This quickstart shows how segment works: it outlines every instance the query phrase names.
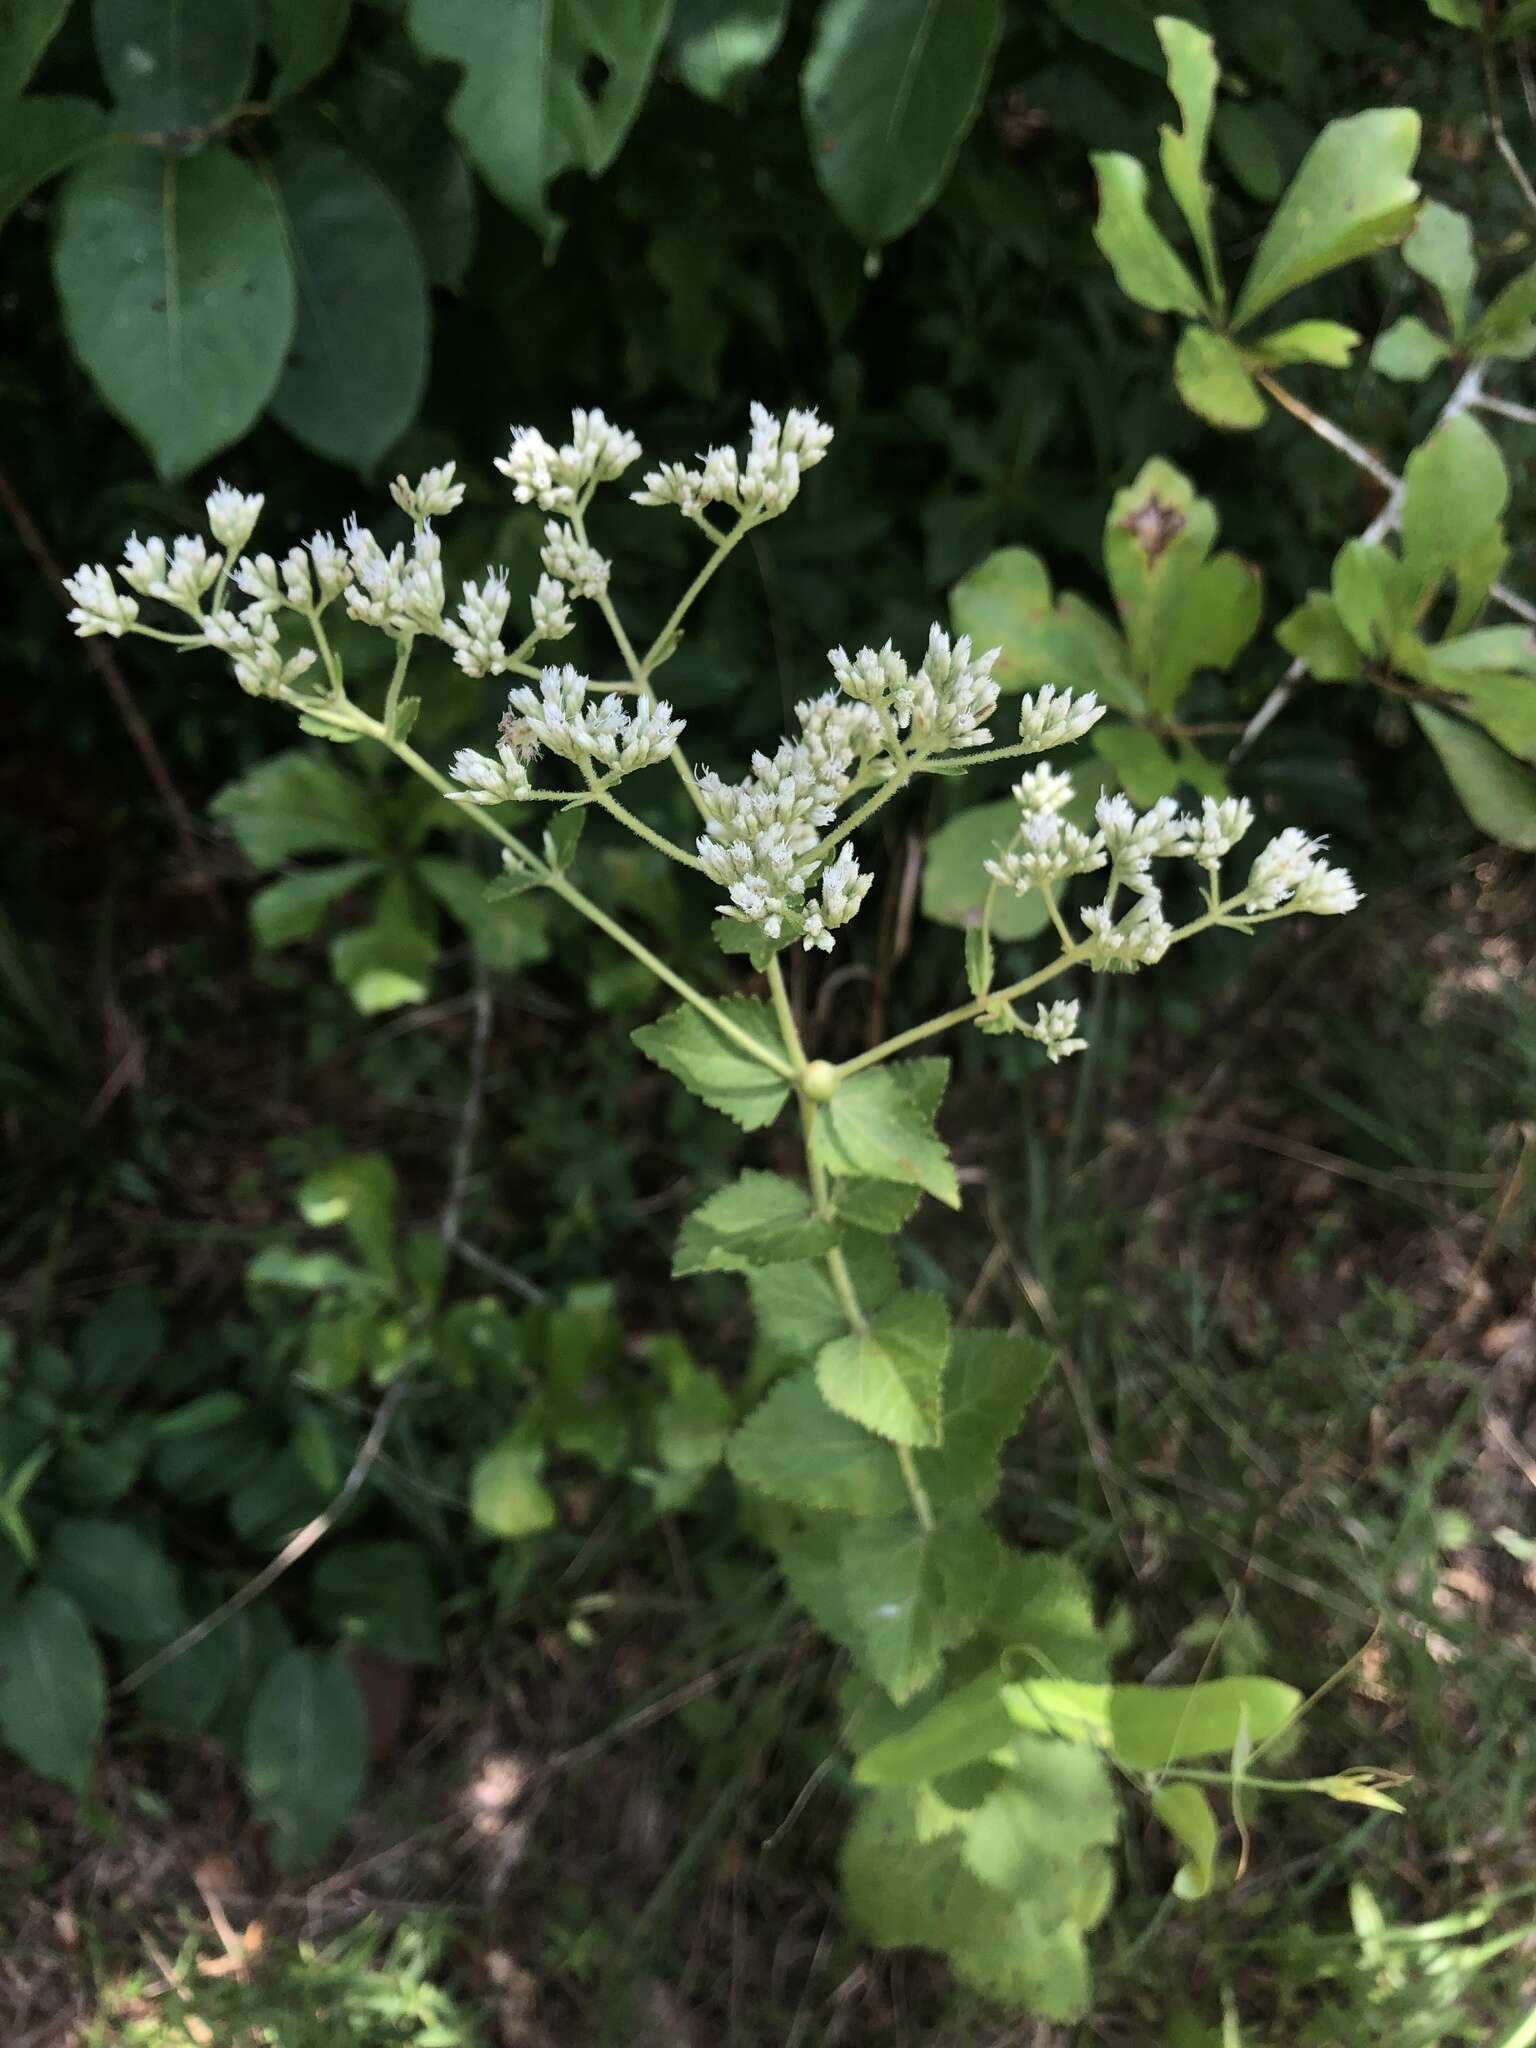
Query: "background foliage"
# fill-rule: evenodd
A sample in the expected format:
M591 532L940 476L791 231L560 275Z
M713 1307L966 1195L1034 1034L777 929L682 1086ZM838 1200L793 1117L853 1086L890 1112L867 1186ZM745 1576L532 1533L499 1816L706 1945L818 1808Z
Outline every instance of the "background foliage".
M379 1712L359 1651L459 1684L485 1629L623 1646L602 1622L626 1546L683 1516L694 1600L690 1671L768 1656L784 1623L759 1556L730 1523L720 1453L757 1387L730 1281L702 1283L686 1329L657 1271L665 1189L718 1180L724 1142L687 1103L634 1076L625 1033L650 1000L626 966L535 899L490 920L463 836L348 751L284 748L284 735L206 675L134 649L116 658L166 767L212 891L194 891L116 707L62 626L40 556L111 558L133 528L188 525L214 468L267 490L275 531L340 522L364 482L456 454L481 479L511 419L552 425L596 394L651 447L729 436L747 396L815 403L838 425L838 453L790 523L753 543L754 575L703 611L667 676L683 709L748 742L855 635L914 640L956 585L956 623L998 638L997 609L1063 621L1077 632L1122 597L1105 537L1153 486L1220 519L1220 548L1263 569L1262 599L1186 691L1155 705L1188 728L1241 725L1317 649L1316 597L1383 497L1351 464L1264 398L1258 367L1329 413L1398 470L1480 349L1512 397L1530 316L1531 220L1495 149L1481 56L1495 59L1494 110L1518 136L1520 8L1301 5L1177 10L1215 35L1224 68L1210 129L1214 245L1243 268L1309 142L1329 119L1386 105L1428 116L1414 176L1472 223L1472 249L1425 231L1284 311L1365 337L1347 367L1232 363L1202 260L1189 303L1134 303L1095 222L1105 159L1155 167L1172 113L1151 8L961 0L603 0L584 8L415 0L177 10L159 0L27 0L1 11L7 655L16 691L0 953L0 1097L16 1161L3 1217L15 1336L0 1414L8 1740L43 1773L86 1790L101 1729L115 1755L210 1733L238 1760L275 1854L295 1866L323 1851L362 1788L365 1719ZM1517 1773L1495 1822L1490 1788L1453 1801L1452 1757L1467 1726L1496 1727L1522 1680L1490 1653L1445 1728L1421 1813L1425 1878L1378 1921L1355 1854L1298 1834L1295 1852L1319 1875L1303 1913L1239 1888L1178 2041L1214 2039L1224 1985L1257 2038L1484 2039L1468 1987L1500 1966L1471 1924L1446 1928L1460 2005L1429 1992L1390 1935L1471 1908L1449 1875L1461 1834L1516 1825ZM1229 1507L1200 1551L1142 1463L1164 1455L1163 1396L1145 1386L1151 1357L1208 1393L1224 1370L1194 1281L1106 1308L1114 1243L1079 1201L1054 1233L1029 1154L990 1164L992 1206L1025 1214L1036 1269L1089 1373L1088 1417L1136 1477L1131 1545L1173 1543L1178 1584L1148 1595L1116 1547L1092 1458L1060 1448L1047 1466L1066 1526L1029 1526L1134 1611L1124 1631L1204 1656L1198 1634L1236 1598L1211 1558L1266 1547ZM1245 765L1240 783L1334 835L1335 849L1381 894L1407 871L1449 875L1470 833L1414 719L1383 689L1303 689ZM1528 1008L1485 1027L1490 1048L1473 1100L1425 1129L1400 1061L1314 1071L1326 1150L1405 1188L1416 1174L1484 1172L1483 1141L1531 1117ZM1422 1647L1456 1531L1396 1461L1350 1443L1371 1590L1427 1751L1442 1667ZM1075 1105L1047 1097L1054 1143L1111 1131L1117 1089L1141 1091L1134 1046L1145 1034L1174 1064L1254 972L1234 951L1192 966L1172 993L1125 1002L1117 1036ZM475 985L495 991L494 1171L468 1202L470 1248L498 1243L537 1306L491 1280L438 1228ZM415 1390L346 1525L194 1655L124 1686L333 1498L367 1435L370 1412L409 1363ZM825 1012L834 1040L952 999L952 947L921 944L894 889L884 924ZM980 813L893 827L888 865L908 865L923 913L962 923ZM1411 1337L1372 1324L1343 1346L1365 1444L1373 1403L1411 1388L1440 1313ZM587 1895L556 1901L549 1965L565 1989L621 1976L627 1950ZM1149 736L1134 705L1102 764L1143 800L1231 733ZM482 479L449 542L474 574L486 558L532 563L538 526ZM693 945L680 903L615 845L600 848L602 899ZM1530 589L1528 422L1498 422L1512 486L1503 577ZM1109 1995L1171 2030L1181 1990L1131 1935ZM796 1702L787 1807L827 1747L793 1655L771 1698ZM739 1787L729 1735L702 1713L679 1771ZM1288 1566L1338 1593L1360 1560L1307 1530ZM616 546L636 585L670 572L672 540L635 520ZM441 750L476 712L473 691L445 670L423 730ZM1282 1370L1319 1414L1332 1402L1339 1351L1315 1348ZM1294 1646L1294 1614L1218 1630L1220 1661L1274 1669L1243 1629L1271 1627ZM1471 1420L1438 1388L1422 1401L1447 1473ZM43 1641L67 1673L63 1714L13 1675ZM363 1036L359 1019L453 1003L443 1029ZM1468 798L1477 826L1528 845L1529 795L1516 778L1510 828ZM1488 1194L1496 1274L1526 1198ZM283 1718L308 1709L333 1746L312 1753ZM1337 659L1364 670L1384 653L1366 628ZM722 1640L705 1614L733 1602L742 1632ZM1379 1209L1349 1224L1379 1261ZM1180 217L1160 196L1153 216L1177 243Z

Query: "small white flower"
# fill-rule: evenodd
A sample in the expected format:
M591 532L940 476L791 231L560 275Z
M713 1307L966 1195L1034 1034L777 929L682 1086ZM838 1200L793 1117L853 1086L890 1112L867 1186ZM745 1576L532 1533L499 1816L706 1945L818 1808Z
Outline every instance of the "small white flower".
M143 596L155 596L164 590L168 565L167 551L163 539L153 535L147 542L141 542L134 533L124 545L124 558L117 571L122 580Z
M569 512L575 509L579 498L595 484L617 479L641 454L635 436L610 424L601 410L573 410L571 441L557 448L536 428L514 427L508 456L496 460L495 466L512 481L518 503L534 503L547 512Z
M305 647L285 661L281 651L277 624L269 609L257 602L238 615L230 610L219 611L202 622L206 643L230 657L236 681L247 694L277 698L316 663L315 651Z
M1071 775L1050 769L1044 762L1025 772L1011 792L1026 815L1059 813L1072 801L1075 791Z
M247 545L264 505L264 494L243 494L221 479L206 501L206 511L210 532L222 548L233 554Z
M1317 860L1292 896L1290 907L1294 912L1318 915L1342 915L1354 910L1363 898L1347 870Z
M461 749L454 756L450 777L462 785L462 789L450 793L449 800L483 807L524 798L532 786L527 770L510 744L502 739L494 760L471 749Z
M390 484L390 494L396 505L418 524L430 518L449 515L462 503L466 488L455 480L455 462L428 469L413 485L402 473Z
M1244 908L1253 913L1271 912L1281 907L1299 889L1312 872L1321 844L1294 827L1288 827L1270 841L1255 858L1249 873L1244 893Z
M509 716L539 745L572 762L608 770L610 780L654 764L669 755L684 727L666 702L639 703L631 714L615 692L593 705L588 699L589 680L569 664L562 669L550 667L542 671L538 693L526 686L514 689L508 699Z
M1253 809L1246 798L1214 799L1208 796L1204 799L1200 818L1185 821L1189 828L1177 851L1210 870L1214 869L1246 834L1253 824Z
M1117 922L1107 904L1084 909L1080 914L1089 934L1088 964L1093 971L1132 971L1160 960L1172 942L1173 930L1163 914L1159 894L1151 889L1138 897L1129 912Z
M308 547L315 579L322 603L329 603L343 591L350 577L350 565L345 551L330 534L317 531L309 540Z
M1091 873L1103 867L1107 858L1100 839L1089 835L1049 810L1024 815L1013 847L983 864L986 874L1022 897L1035 887L1050 887L1070 878Z
M1053 685L1046 684L1037 692L1021 697L1019 729L1020 740L1037 751L1044 751L1079 739L1105 715L1106 707L1099 704L1095 693L1090 692L1075 698L1071 691L1058 692Z
M574 628L574 619L564 588L557 580L547 574L541 576L538 587L531 601L531 616L534 633L539 640L553 640L566 637Z
M1018 1027L1022 1034L1035 1040L1043 1046L1050 1062L1054 1064L1087 1048L1087 1041L1076 1036L1080 1013L1080 1003L1075 1000L1058 1000L1049 1005L1037 1004L1037 1015L1034 1025L1020 1023Z
M457 609L458 622L444 621L441 635L454 650L455 665L473 678L502 673L508 657L500 635L511 602L506 572L488 568L483 583L465 582Z
M829 651L828 660L840 690L855 701L872 706L886 705L911 685L906 663L888 639L878 652L867 645L851 658L841 645Z
M680 462L665 463L645 475L643 489L631 494L635 502L648 506L672 505L696 519L711 505L724 504L743 516L764 519L780 514L796 497L803 472L823 460L833 433L813 412L791 409L782 420L755 401L750 408L749 448L743 461L731 447L711 447L700 460L701 466L693 469Z
M132 627L138 616L138 606L135 600L117 588L105 565L80 565L73 575L63 580L66 592L75 602L67 617L81 639L102 633L117 639Z
M851 846L846 843L820 877L820 903L809 902L805 910L802 939L805 950L833 951L833 931L849 923L858 912L872 884L872 876L860 872L856 856Z
M1111 796L1102 793L1095 807L1100 839L1112 859L1112 880L1141 892L1150 890L1150 864L1153 859L1167 857L1181 851L1195 822L1182 815L1172 797L1159 798L1146 813L1138 814L1122 792Z

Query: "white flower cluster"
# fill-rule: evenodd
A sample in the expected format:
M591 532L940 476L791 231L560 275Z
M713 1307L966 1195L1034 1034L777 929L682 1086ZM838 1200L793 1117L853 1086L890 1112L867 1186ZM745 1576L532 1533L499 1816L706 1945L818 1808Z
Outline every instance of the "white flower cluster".
M441 635L446 594L441 564L441 542L430 523L425 520L417 527L409 556L400 542L386 554L371 530L351 521L345 526L343 535L353 578L343 592L347 612L355 621L378 629L397 641L422 633Z
M459 507L465 495L465 486L455 481L456 463L449 463L426 471L413 485L404 475L397 476L390 486L390 497L417 525L433 517L445 517Z
M1084 736L1105 714L1107 708L1099 704L1095 693L1089 692L1075 698L1070 690L1059 692L1051 684L1045 684L1038 693L1025 694L1021 699L1019 737L1026 746L1041 752L1072 742Z
M628 711L622 698L612 692L596 702L589 701L589 680L570 665L543 670L538 692L527 686L514 689L509 697L507 740L524 759L541 747L588 770L595 766L607 770L607 782L660 761L670 754L685 724L666 701L639 701Z
M305 647L285 659L280 642L279 628L271 611L255 603L239 614L223 608L203 623L206 643L230 658L236 682L248 695L278 697L316 663L315 651Z
M914 675L889 641L878 651L866 646L851 658L841 646L830 651L828 659L840 688L851 698L887 715L902 733L910 732L913 750L920 753L985 745L992 739L985 722L996 708L1000 689L991 672L1002 650L995 648L975 658L968 635L954 641L934 623L922 664Z
M533 503L546 512L573 512L598 484L615 480L640 456L640 445L632 434L609 423L601 409L573 409L571 439L557 448L535 427L513 427L508 456L496 459L495 467L513 483L515 497L520 504Z
M66 592L74 601L67 618L80 638L103 634L117 639L132 628L139 615L138 603L114 584L111 573L104 565L83 565L63 581Z
M672 461L645 475L643 489L631 494L636 503L647 506L674 505L694 519L712 505L725 505L744 517L763 519L782 514L797 495L803 473L823 460L834 436L832 428L820 420L815 410L790 409L781 420L755 401L750 408L751 429L747 456L743 462L732 447L711 447L700 459L699 469Z
M750 776L733 785L707 769L696 780L707 827L696 843L705 872L727 891L730 900L718 907L729 917L758 925L769 940L799 933L807 946L831 950L830 932L850 920L867 892L871 877L860 876L849 852L825 871L821 905L806 902L816 874L815 848L860 771L883 746L878 721L869 707L844 702L830 692L796 706L799 737L783 739L774 755L755 754Z
M505 570L487 569L483 582L465 581L455 619L444 619L438 632L453 649L455 663L465 674L477 678L501 674L539 641L563 638L573 630L573 620L563 585L544 574L531 601L533 631L521 647L509 652L500 636L510 607L510 591Z
M1048 1005L1038 1003L1036 1019L1032 1025L1019 1020L1015 1028L1022 1034L1041 1044L1052 1065L1086 1049L1087 1041L1077 1036L1081 1005L1075 1000L1057 1000Z
M1284 909L1298 914L1343 915L1356 907L1361 898L1348 872L1319 859L1321 844L1291 826L1272 839L1254 860L1244 891L1243 908L1251 914L1270 914Z
M305 546L295 546L277 563L269 553L241 557L231 577L236 587L252 600L252 607L268 613L286 605L305 611L324 608L345 590L352 573L346 550L329 534L316 532Z
M494 760L471 749L461 749L455 755L451 770L451 778L464 786L450 795L449 800L481 806L495 805L525 797L532 787L528 772L509 740L498 741L497 755Z
M606 593L612 565L594 548L580 538L569 523L551 520L545 524L545 542L541 552L541 561L549 576L557 579L579 598L598 600Z
M204 503L210 532L222 548L233 554L246 546L254 530L265 502L263 494L243 494L221 479Z
M1035 888L1048 888L1070 878L1092 872L1105 865L1106 857L1101 836L1092 836L1060 815L1075 793L1071 777L1040 764L1025 773L1012 791L1021 808L1020 823L1011 846L983 864L986 874L1022 897Z

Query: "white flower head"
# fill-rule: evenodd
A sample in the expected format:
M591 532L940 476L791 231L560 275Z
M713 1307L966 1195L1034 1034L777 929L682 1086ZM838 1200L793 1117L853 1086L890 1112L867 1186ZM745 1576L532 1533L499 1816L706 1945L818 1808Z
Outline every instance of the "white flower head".
M635 502L648 506L676 506L685 516L697 519L712 505L725 505L742 516L758 520L774 517L786 509L798 493L802 474L825 458L833 432L813 411L790 410L781 420L756 401L751 405L748 453L743 460L731 447L712 447L699 459L699 468L676 462L664 463L645 476L642 490L632 493Z
M553 640L567 637L574 629L574 620L564 587L554 578L544 573L531 600L531 615L534 634L540 640Z
M206 511L210 532L221 547L231 554L243 549L248 543L264 505L264 494L243 494L221 479L206 500Z
M1186 820L1188 830L1177 851L1210 870L1218 866L1253 826L1253 808L1246 798L1227 798L1219 800L1206 796L1200 816Z
M1093 691L1076 698L1070 690L1058 692L1053 685L1044 684L1038 692L1024 695L1020 702L1019 736L1022 741L1036 751L1045 751L1081 738L1105 715L1106 707L1100 705Z
M820 903L809 902L805 910L802 939L805 950L833 951L833 932L851 921L861 906L872 884L872 875L860 872L856 855L851 846L846 843L820 877Z
M413 485L402 473L390 484L390 494L396 505L418 524L430 518L449 515L462 503L466 488L455 480L456 463L450 462L427 470Z
M1036 1019L1033 1024L1020 1023L1018 1027L1022 1034L1040 1043L1053 1065L1086 1049L1087 1041L1077 1036L1081 1005L1075 1000L1057 1000L1048 1005L1038 1003Z
M507 457L496 459L495 467L512 481L518 503L533 503L546 512L572 512L580 499L599 483L616 480L641 454L635 436L609 423L601 410L573 410L571 440L557 448L535 427L514 427Z
M1089 935L1087 963L1094 972L1113 971L1132 972L1141 967L1154 964L1164 956L1173 939L1173 929L1164 916L1157 891L1149 888L1117 922L1108 904L1085 908L1080 915Z
M597 550L581 539L569 523L551 519L545 526L541 559L544 569L579 598L596 600L606 594L612 566Z
M205 642L230 657L236 681L248 695L279 698L317 661L314 649L304 648L285 660L281 648L278 626L269 608L257 602L238 614L230 610L221 610L202 621Z
M496 758L492 759L471 749L461 749L456 754L450 771L452 779L461 784L461 789L449 793L449 800L484 807L524 798L532 786L527 770L511 745L504 739L498 745Z
M67 617L81 639L102 633L117 639L131 629L138 616L139 607L134 599L118 589L105 565L84 564L64 581L64 589L75 602Z
M1288 827L1269 841L1253 861L1244 892L1244 908L1254 914L1278 910L1298 891L1311 874L1320 848L1320 842L1310 838L1297 827Z
M1013 787L1012 793L1025 815L1057 814L1071 802L1075 794L1074 782L1069 774L1053 770L1046 764L1040 763L1026 771Z

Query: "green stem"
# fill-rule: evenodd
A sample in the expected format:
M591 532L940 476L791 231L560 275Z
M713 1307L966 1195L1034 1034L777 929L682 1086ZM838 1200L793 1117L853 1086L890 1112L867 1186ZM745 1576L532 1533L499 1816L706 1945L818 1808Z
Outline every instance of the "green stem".
M639 667L646 679L670 650L670 646L684 617L712 578L756 522L750 515L741 515L736 526L727 534L716 538L714 552L701 568L687 587L653 641Z
M891 799L909 784L913 770L911 763L902 763L892 777L881 785L868 800L816 845L810 858L821 859L862 826Z
M382 722L387 733L393 734L396 727L401 691L413 648L415 636L407 636L400 641L393 670L387 692Z
M672 860L693 870L703 872L703 863L698 857L687 852L649 825L600 786L594 788L592 793L596 803L639 837Z
M323 624L318 606L312 606L307 613L313 638L334 697L340 699L345 695L341 671Z
M827 1175L814 1147L814 1132L821 1106L804 1091L805 1052L777 956L769 961L767 975L776 1016L796 1067L795 1087L801 1122L804 1152L814 1211L821 1220L831 1222L835 1216ZM851 1330L860 1334L869 1328L843 1249L835 1243L825 1256L828 1276ZM919 1475L909 1446L893 1445L916 1519L925 1533L934 1527L933 1509Z
M917 764L917 771L927 773L945 773L957 768L968 769L975 766L1041 752L1042 748L1032 743L1019 742L1004 746L979 750L967 750L947 755L935 755Z

